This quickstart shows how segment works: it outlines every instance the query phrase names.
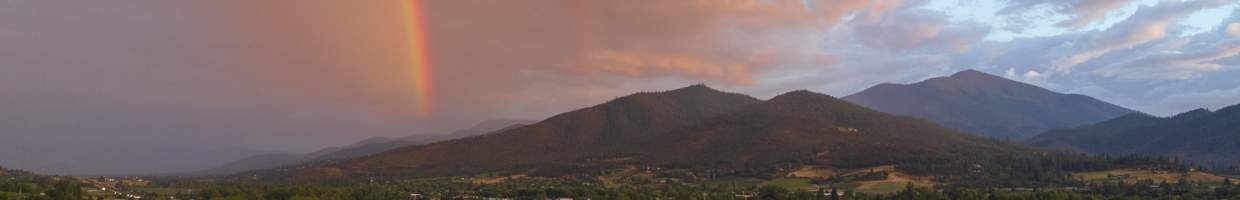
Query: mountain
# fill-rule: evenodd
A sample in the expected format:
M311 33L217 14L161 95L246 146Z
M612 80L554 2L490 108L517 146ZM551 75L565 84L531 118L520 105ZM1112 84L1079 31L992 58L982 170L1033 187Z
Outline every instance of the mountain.
M510 129L538 122L531 120L515 120L503 119L501 120L489 120L483 121L469 128L455 131L445 134L424 134L414 135L397 138L388 138L380 137L367 139L354 144L339 148L330 148L310 154L314 161L339 160L370 155L401 147L431 143L459 138L471 137Z
M536 122L529 120L504 120L489 120L478 123L472 127L445 134L421 134L397 138L375 137L362 140L352 144L341 147L330 147L317 151L305 154L289 153L272 153L253 156L230 162L220 166L191 174L212 175L221 175L230 174L253 170L274 168L283 166L307 163L326 162L370 155L402 147L424 144L459 138L476 136L530 124Z
M386 178L450 176L489 173L510 173L552 177L604 173L617 168L640 166L690 170L694 177L714 177L740 174L767 175L791 165L811 165L847 169L854 169L890 165L901 171L914 174L999 179L1036 174L1015 166L1036 166L1075 163L1071 161L1037 163L1058 156L1073 157L1069 155L1042 152L1019 145L991 140L960 133L916 118L891 115L866 108L826 95L805 91L790 92L765 101L738 94L722 92L700 85L670 91L629 95L601 104L561 114L535 124L492 134L397 149L373 155L321 166L293 169L289 176L299 179L378 177Z
M1084 95L1074 94L1061 94L1032 85L1006 79L974 70L965 70L947 77L939 77L912 84L880 84L844 98L845 100L883 112L920 118L965 132L998 139L1023 140L1050 129L1072 127L1094 123L1137 112Z
M204 171L188 173L191 175L223 175L252 170L276 167L284 165L297 163L306 160L305 155L293 153L270 153L247 157L234 161Z
M641 153L656 163L684 164L723 163L736 166L761 165L793 160L808 161L836 167L853 168L887 165L911 165L915 162L934 160L946 161L955 158L998 156L1026 149L1013 145L999 143L959 133L922 120L891 115L871 110L827 95L805 91L794 91L748 107L736 112L712 118L664 137L650 140L653 148Z
M1199 109L1168 117L1158 117L1141 114L1132 114L1095 124L1073 128L1052 130L1031 139L1027 142L1034 146L1053 149L1113 155L1139 154L1144 155L1172 156L1207 164L1222 164L1233 165L1240 164L1240 148L1240 104L1213 111Z
M745 105L756 103L761 101L745 95L721 92L702 85L697 85L669 91L640 93L615 99L606 103L557 115L538 123L498 133L419 146L407 147L349 161L341 165L351 169L380 170L390 173L437 174L453 174L478 173L526 165L539 165L595 157L609 156L627 152L648 139L675 129L687 126L706 118L732 111Z

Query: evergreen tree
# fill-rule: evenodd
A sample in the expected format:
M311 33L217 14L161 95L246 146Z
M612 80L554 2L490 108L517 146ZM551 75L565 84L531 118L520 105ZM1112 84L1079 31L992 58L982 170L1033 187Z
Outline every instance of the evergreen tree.
M765 199L763 200L772 199L770 200L779 199L787 199L786 193L789 193L786 189L779 187L771 185L767 185L759 189L759 199Z
M840 200L840 195L839 197L838 190L834 187L833 186L830 190L830 195L829 193L830 200Z

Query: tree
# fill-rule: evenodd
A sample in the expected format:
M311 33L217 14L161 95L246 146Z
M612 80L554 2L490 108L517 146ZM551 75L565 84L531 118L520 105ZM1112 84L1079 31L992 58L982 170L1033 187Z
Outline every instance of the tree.
M899 196L903 199L908 200L912 200L916 198L917 194L916 188L912 182L908 182L907 184L906 182L905 190L901 192Z
M763 199L765 200L769 199L773 200L778 199L788 199L787 196L788 191L786 189L772 185L764 186L758 190L759 194L759 199Z
M834 187L833 186L830 190L830 195L829 193L830 200L840 200L840 195L839 197L838 190Z
M76 182L67 180L62 180L53 185L53 188L49 195L53 200L81 200L82 193L80 187Z

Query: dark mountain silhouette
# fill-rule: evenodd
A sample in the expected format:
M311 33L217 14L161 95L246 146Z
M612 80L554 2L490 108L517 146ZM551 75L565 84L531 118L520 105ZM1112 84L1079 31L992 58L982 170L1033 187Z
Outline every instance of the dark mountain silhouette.
M773 98L765 102L747 107L739 111L712 118L668 136L650 140L654 148L642 154L660 163L724 163L734 165L756 165L811 158L821 164L847 168L887 165L899 165L928 160L974 157L986 157L1015 152L1023 149L1012 145L1002 144L963 134L915 118L895 116L871 110L827 95L805 91L794 91Z
M871 167L881 165L897 165L897 169L914 174L953 174L960 177L980 174L979 168L1006 175L986 174L994 178L1010 178L1016 165L1027 165L1051 154L1008 143L1004 143L960 133L919 119L892 115L875 111L826 95L805 91L795 91L763 101L744 95L722 92L700 85L665 92L636 94L615 99L606 103L558 115L538 123L498 133L403 148L332 164L294 169L292 176L304 179L331 177L426 177L500 172L529 173L552 176L579 173L591 173L626 165L677 167L731 172L771 168L785 164L808 164L847 168ZM1009 159L1022 156L1034 159Z
M313 161L338 160L346 159L370 155L401 147L431 143L459 138L471 137L510 129L538 122L533 120L486 120L466 129L459 130L445 134L422 134L396 138L385 138L381 137L368 139L336 150L328 151L321 151L310 154L315 158Z
M381 171L389 173L432 174L453 174L476 173L515 167L544 164L596 157L619 155L626 153L650 139L678 128L685 127L706 118L729 112L746 105L761 101L745 95L721 92L702 85L696 85L671 91L652 93L640 93L615 99L606 103L557 115L538 123L498 133L419 146L408 147L350 161L341 165L352 169Z
M920 118L965 132L998 139L1023 140L1050 129L1072 127L1094 123L1137 112L1083 95L1075 94L1061 94L1032 85L1006 79L974 70L965 70L947 77L939 77L912 84L880 84L844 98L845 100L883 112Z
M1224 164L1231 165L1240 164L1240 139L1240 105L1235 105L1212 112L1204 109L1194 110L1170 117L1158 117L1141 114L1132 114L1095 124L1073 128L1052 130L1033 138L1027 142L1032 145L1045 148L1101 154L1118 155L1136 154L1145 155L1171 156L1207 164Z
M219 175L232 174L246 171L273 168L284 166L311 163L334 161L366 156L401 147L431 143L453 139L475 136L509 129L537 122L529 120L488 120L479 123L469 128L445 134L420 134L397 138L375 137L362 140L353 144L341 147L330 147L307 154L287 153L275 153L253 156L235 161L201 172L191 173L195 175Z

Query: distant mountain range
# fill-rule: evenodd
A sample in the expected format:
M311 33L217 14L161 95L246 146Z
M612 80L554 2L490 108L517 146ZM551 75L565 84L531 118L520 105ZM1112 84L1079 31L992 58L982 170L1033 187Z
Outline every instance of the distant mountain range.
M283 166L324 162L347 159L370 155L397 148L430 143L485 134L536 122L529 120L488 120L479 123L469 128L445 134L422 134L396 138L376 137L367 139L342 147L331 147L305 154L289 153L277 153L257 155L231 162L205 171L189 173L195 175L224 175L253 170L274 168Z
M965 132L992 138L1012 140L1024 140L1050 129L1074 127L1094 123L1137 112L1083 95L1058 93L1035 86L972 70L965 70L946 77L939 77L912 84L879 84L842 99L883 112L920 118Z
M806 91L794 91L763 101L744 95L717 91L702 84L664 92L640 93L618 98L602 104L561 114L537 123L491 134L395 149L377 154L324 165L289 168L284 175L302 179L364 177L426 177L488 173L517 173L547 176L597 173L623 166L644 166L693 169L708 176L742 173L768 174L783 166L810 165L838 168L858 168L891 165L907 173L933 175L949 174L956 178L987 174L983 177L1004 178L1032 173L1015 171L1047 157L1064 156L964 134L919 119L892 115L872 110L827 95Z
M1028 143L1034 146L1052 149L1114 155L1134 154L1171 156L1207 164L1218 164L1235 165L1240 164L1240 137L1240 105L1234 105L1214 111L1199 109L1168 117L1158 117L1142 114L1131 114L1118 118L1090 125L1073 128L1053 130L1031 139Z

